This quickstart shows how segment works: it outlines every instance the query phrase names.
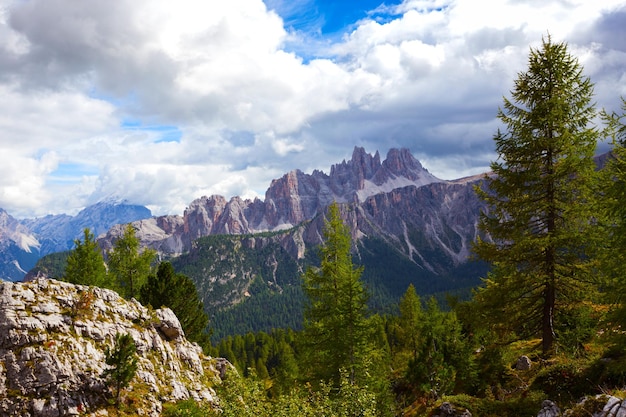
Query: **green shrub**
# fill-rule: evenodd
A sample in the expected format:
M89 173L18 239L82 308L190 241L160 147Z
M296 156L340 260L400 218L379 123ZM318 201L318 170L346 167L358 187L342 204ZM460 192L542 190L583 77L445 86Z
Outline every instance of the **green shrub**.
M162 417L204 417L211 414L209 410L208 410L193 399L189 399L187 400L181 401L174 404L169 403L163 404L163 408Z
M590 392L590 384L587 377L587 373L577 363L567 362L552 365L540 371L533 382L531 388L536 390L543 391L549 398L562 404L574 402L586 394Z

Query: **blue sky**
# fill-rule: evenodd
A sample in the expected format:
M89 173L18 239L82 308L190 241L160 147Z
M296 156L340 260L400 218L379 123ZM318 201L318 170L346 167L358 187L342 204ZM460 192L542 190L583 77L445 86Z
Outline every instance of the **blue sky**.
M180 214L191 201L204 195L263 197L271 181L294 169L329 171L331 165L349 158L355 145L385 156L390 148L408 148L431 173L445 180L485 172L495 157L492 136L500 125L496 115L517 74L525 69L529 52L549 31L554 41L565 41L595 85L596 105L611 111L619 109L620 97L626 95L626 0L480 0L407 0L382 3L375 1L341 2L302 0L233 0L228 2L128 0L79 2L67 0L0 0L0 188L0 207L19 218L58 213L74 213L87 205L112 196L149 207L156 214Z
M389 20L389 15L381 10L400 3L396 1L363 0L359 1L298 0L294 1L282 0L264 0L267 7L276 11L283 18L286 27L301 31L312 33L318 32L323 36L342 34L355 27L356 22L369 17L374 17L378 19Z

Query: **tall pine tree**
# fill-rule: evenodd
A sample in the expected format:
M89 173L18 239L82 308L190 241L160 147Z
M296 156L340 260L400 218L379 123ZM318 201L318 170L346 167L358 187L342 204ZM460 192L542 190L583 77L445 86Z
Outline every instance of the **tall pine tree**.
M580 301L590 288L592 259L588 251L593 248L591 224L594 212L592 190L595 177L594 153L599 133L591 124L596 112L592 102L593 86L575 57L569 55L566 43L555 43L548 37L537 50L531 48L527 71L519 74L512 92L513 101L504 98L504 109L499 110L498 117L506 126L506 132L498 131L494 138L499 159L491 164L493 174L484 187L476 190L489 206L481 218L480 227L487 237L476 244L475 251L483 259L492 263L492 269L475 298L486 309L485 320L502 325L500 330L514 330L521 336L541 336L544 355L552 352L556 340L555 325L561 311Z
M607 216L607 229L606 250L603 257L603 270L608 278L606 285L609 301L615 305L611 312L611 316L622 328L626 323L626 283L624 271L624 265L626 261L626 204L623 204L626 200L626 100L622 98L622 113L604 114L608 127L608 134L613 137L613 146L611 156L607 163L603 173L604 177L602 183L606 185L603 190L604 204ZM615 334L620 335L621 343L626 345L626 338L621 331Z
M351 254L351 236L349 228L342 221L338 205L334 203L328 207L328 217L324 230L324 241L319 253L321 264L319 268L308 268L304 275L304 291L309 300L305 311L304 334L306 365L309 377L314 381L324 380L339 384L342 370L347 372L350 381L355 382L362 368L367 349L368 327L366 322L367 294L361 279L362 267L353 266Z

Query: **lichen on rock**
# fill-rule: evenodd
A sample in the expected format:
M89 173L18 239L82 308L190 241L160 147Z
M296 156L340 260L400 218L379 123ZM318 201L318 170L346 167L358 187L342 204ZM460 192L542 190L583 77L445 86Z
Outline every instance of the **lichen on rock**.
M0 416L31 416L35 417L95 414L107 405L111 394L102 375L105 368L105 348L112 345L117 333L126 333L131 335L137 347L138 370L129 390L133 395L132 404L137 414L155 416L160 414L163 402L176 401L190 398L209 403L216 403L215 393L211 386L219 381L222 361L205 356L199 346L186 340L180 323L172 311L168 309L150 311L135 300L125 300L113 291L40 278L26 283L0 282Z

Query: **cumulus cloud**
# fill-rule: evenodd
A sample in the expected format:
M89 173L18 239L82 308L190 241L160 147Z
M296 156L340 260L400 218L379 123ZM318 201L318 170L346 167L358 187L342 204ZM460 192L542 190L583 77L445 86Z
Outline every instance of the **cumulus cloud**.
M460 0L410 0L380 8L350 26L343 37L324 38L319 29L324 16L313 1L237 0L226 2L135 0L77 2L72 0L0 0L0 150L11 161L0 168L0 206L16 216L28 216L67 211L112 195L150 206L156 214L181 212L190 201L205 194L262 196L271 180L292 169L323 169L350 156L354 145L385 154L390 147L409 147L435 175L450 179L483 171L493 157L491 137L498 125L495 114L518 72L525 69L529 47L537 45L548 32L556 40L566 40L595 83L599 106L615 107L626 85L623 18L626 0L571 1L491 0L477 4Z

